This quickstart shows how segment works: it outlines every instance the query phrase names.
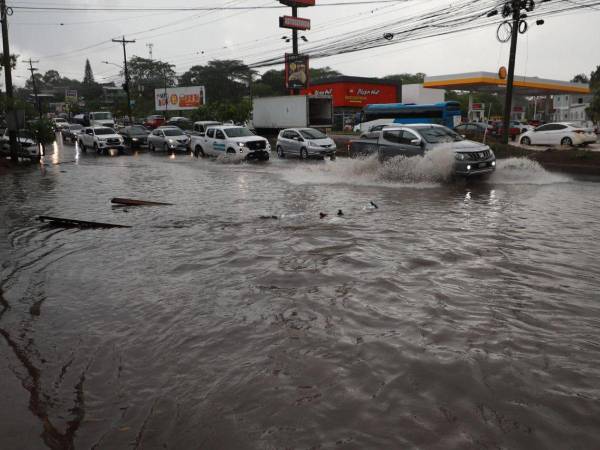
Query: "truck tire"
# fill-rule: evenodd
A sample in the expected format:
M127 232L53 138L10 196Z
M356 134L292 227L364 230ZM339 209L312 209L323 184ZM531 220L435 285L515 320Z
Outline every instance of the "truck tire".
M308 158L308 153L307 149L303 147L300 151L300 159L305 160L309 159Z
M96 143L95 142L93 148L95 153L99 155L101 155L101 152Z
M202 158L206 157L206 155L203 150L201 146L199 145L198 144L195 148L195 149L194 153L196 157L202 157Z
M80 140L79 143L80 148L83 153L86 153L86 148L83 142L83 141Z
M226 152L228 154L236 154L236 151L232 148L228 148Z
M285 155L281 146L277 146L277 154L280 159L286 158L285 157Z

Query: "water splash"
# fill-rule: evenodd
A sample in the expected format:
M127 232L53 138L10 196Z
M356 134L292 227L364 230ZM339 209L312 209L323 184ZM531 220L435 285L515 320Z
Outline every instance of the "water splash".
M426 187L434 187L452 178L454 159L454 153L446 148L439 148L428 152L424 155L411 157L398 156L381 163L376 155L355 159L339 159L334 162L328 162L320 164L311 164L299 165L288 171L282 171L281 175L288 181L295 184L313 183L318 184L386 185L395 186Z
M510 158L506 159L501 159L497 161L497 169L486 181L496 184L537 184L541 185L545 184L564 183L572 181L571 178L565 175L549 172L545 169L536 161L526 158Z

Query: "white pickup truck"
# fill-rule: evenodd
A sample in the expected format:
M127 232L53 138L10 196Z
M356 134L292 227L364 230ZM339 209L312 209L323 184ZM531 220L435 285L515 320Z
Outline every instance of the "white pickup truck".
M116 149L121 153L125 150L124 139L111 128L105 127L86 127L78 136L77 141L82 151L84 152L88 149L93 149L97 154L107 153L109 149Z
M191 146L192 150L196 156L203 156L237 155L249 160L260 160L264 161L269 160L271 148L269 142L264 138L253 133L246 127L230 125L215 126L208 127L204 136L191 135Z

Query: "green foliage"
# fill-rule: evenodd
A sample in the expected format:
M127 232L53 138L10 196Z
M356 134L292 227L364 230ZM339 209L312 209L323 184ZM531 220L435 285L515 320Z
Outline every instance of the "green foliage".
M212 101L201 107L192 113L192 120L196 121L203 120L215 120L224 122L230 120L241 123L248 120L252 106L249 99L244 99L238 102L224 101Z
M289 94L289 90L285 89L285 74L283 70L269 70L262 75L259 80L254 83L252 87L252 93L254 97L279 96ZM342 73L328 67L322 68L310 68L310 81L323 80L342 76Z
M17 67L16 66L18 55L10 55L10 63L11 69L15 69ZM2 70L4 66L4 54L2 53L0 53L0 70Z
M591 73L590 80L590 87L592 91L593 96L587 111L591 118L595 122L600 122L600 66L597 66L596 70Z
M574 76L571 82L576 83L581 83L588 84L589 82L589 77L585 74L581 73Z
M427 74L424 73L419 72L414 74L408 73L404 73L392 75L385 76L384 79L391 81L401 82L403 84L422 84Z
M89 59L86 59L83 82L84 85L90 85L95 83L93 73Z
M205 86L208 101L225 102L234 102L239 101L243 98L250 95L250 83L256 72L251 69L241 61L237 60L214 60L205 65L197 65L192 67L180 77L179 82L180 86L188 86L201 85Z
M35 136L37 142L43 145L48 145L54 142L55 138L55 134L53 128L52 122L47 119L36 119L27 123L26 128Z

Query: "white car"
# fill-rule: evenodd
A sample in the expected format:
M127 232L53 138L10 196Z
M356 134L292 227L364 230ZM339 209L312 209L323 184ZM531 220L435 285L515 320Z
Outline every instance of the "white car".
M205 136L192 136L192 141L191 146L196 156L213 156L228 155L239 156L249 160L261 160L265 161L269 159L271 148L269 142L265 138L256 135L246 127L230 125L216 126L208 127Z
M28 130L19 130L17 142L18 142L18 156L22 158L27 158L34 162L38 162L41 158L40 146L36 142L33 135ZM1 138L2 144L0 149L0 153L4 156L9 156L10 154L9 132L7 128Z
M82 151L84 152L88 149L92 149L99 154L107 153L109 149L116 149L120 152L125 151L124 139L111 128L105 127L87 127L77 135L77 141Z
M190 138L184 131L177 127L171 126L163 126L155 129L148 136L148 147L150 151L162 151L169 152L181 151L185 152L189 151Z
M331 158L332 160L336 158L336 144L332 139L318 130L311 128L290 128L281 131L278 136L276 149L279 158L283 158L288 155L292 156L296 156L302 159L307 159L310 157L315 157L323 160L326 156Z
M520 143L524 145L560 145L571 146L586 145L597 141L597 136L592 130L588 130L578 127L571 123L562 122L560 123L551 123L540 126L531 131L524 133L520 138Z
M53 118L52 121L55 131L60 131L65 127L69 126L69 122L66 119L58 117L59 118Z

